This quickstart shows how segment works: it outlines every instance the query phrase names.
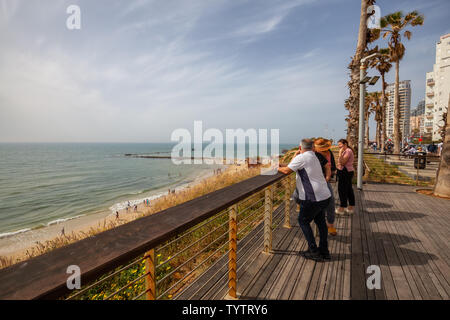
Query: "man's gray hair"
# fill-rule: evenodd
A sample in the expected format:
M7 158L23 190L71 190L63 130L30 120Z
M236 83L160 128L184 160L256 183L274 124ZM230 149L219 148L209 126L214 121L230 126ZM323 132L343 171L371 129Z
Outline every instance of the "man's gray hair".
M312 150L313 148L314 143L312 139L303 139L301 142L301 148L304 150Z

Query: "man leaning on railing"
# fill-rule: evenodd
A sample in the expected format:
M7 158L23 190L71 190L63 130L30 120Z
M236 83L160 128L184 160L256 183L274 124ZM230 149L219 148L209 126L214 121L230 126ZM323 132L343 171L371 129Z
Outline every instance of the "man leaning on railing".
M298 218L301 229L308 243L308 250L299 252L305 259L319 260L330 260L327 238L328 231L325 219L325 211L331 198L331 194L328 188L327 183L323 175L321 164L313 151L313 141L310 139L303 139L299 148L291 162L286 166L280 165L278 171L284 174L289 174L296 171L296 194L298 194L298 199L300 203L300 210ZM318 249L310 223L314 220L319 230L320 239Z

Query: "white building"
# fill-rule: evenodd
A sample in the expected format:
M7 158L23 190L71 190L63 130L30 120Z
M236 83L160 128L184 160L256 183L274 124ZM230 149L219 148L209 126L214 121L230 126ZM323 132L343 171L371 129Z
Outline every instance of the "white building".
M399 89L400 111L400 129L402 141L409 138L410 128L410 115L411 95L411 91L410 80L399 81ZM387 138L393 140L394 126L394 93L395 83L387 84L386 91L388 95L388 100L386 112L386 128Z
M437 141L441 139L439 131L441 125L443 125L443 115L447 110L450 92L450 34L448 34L440 37L440 41L436 45L436 59L433 67L433 71L426 73L426 80L425 111L425 132L432 134L433 141Z

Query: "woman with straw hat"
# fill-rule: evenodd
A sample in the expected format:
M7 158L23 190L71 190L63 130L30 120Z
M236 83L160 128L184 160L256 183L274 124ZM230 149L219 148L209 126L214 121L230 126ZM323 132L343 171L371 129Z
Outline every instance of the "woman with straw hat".
M330 182L336 171L336 166L333 154L330 149L331 147L331 141L323 138L319 138L314 141L314 148L316 153L324 157L328 161L326 166L328 166L331 170L324 170L324 173L327 184L331 194L331 199L327 208L326 209L326 216L328 231L329 234L334 236L338 234L334 226L335 214L335 202L334 193Z

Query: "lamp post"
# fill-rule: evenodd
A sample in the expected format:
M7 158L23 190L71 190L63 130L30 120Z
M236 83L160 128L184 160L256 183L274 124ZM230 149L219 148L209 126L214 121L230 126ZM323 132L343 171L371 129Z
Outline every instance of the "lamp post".
M367 69L366 61L380 54L375 52L374 54L368 56L361 59L360 64L360 94L359 117L359 126L358 149L357 184L357 188L361 190L362 188L363 166L363 160L364 138L364 123L365 101L365 94L366 84L368 81L370 85L374 85L379 77L375 77L371 78L366 76L366 67Z

